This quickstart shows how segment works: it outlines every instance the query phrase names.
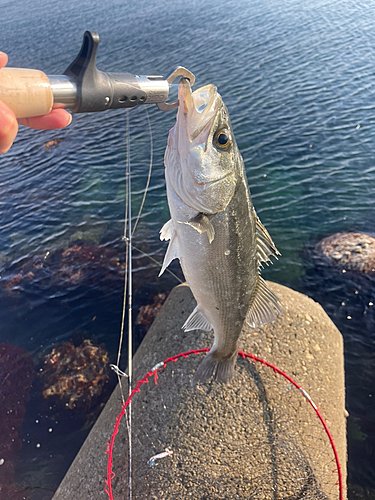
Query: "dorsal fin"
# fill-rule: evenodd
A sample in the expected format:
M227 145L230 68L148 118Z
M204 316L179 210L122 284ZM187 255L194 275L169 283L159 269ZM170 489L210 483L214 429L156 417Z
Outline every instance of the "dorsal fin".
M271 237L266 229L261 222L254 209L254 213L256 221L256 228L257 250L257 254L259 265L261 265L261 262L265 262L267 264L272 261L269 257L271 256L278 259L277 255L281 255L277 249Z
M282 314L282 309L278 298L270 289L267 284L259 274L256 287L253 294L251 303L246 317L246 321L250 327L255 328L265 325L275 320L279 314Z

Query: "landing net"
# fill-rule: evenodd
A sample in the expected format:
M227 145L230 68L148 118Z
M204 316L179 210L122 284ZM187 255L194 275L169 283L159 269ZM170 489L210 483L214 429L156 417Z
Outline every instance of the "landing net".
M208 349L188 351L169 358L157 365L136 383L116 420L112 436L108 443L106 491L110 500L114 500L114 490L123 494L127 487L126 480L121 471L123 462L121 456L114 456L115 439L120 431L121 420L133 398L133 411L139 423L134 431L133 440L136 445L133 458L133 499L166 498L220 499L224 498L286 500L309 499L343 499L343 486L341 468L333 438L321 413L306 391L284 372L260 358L239 351L235 382L227 386L215 383L192 390L186 368L173 364L194 354L205 353ZM179 402L177 406L173 396L177 391L167 390L171 383L178 386ZM114 459L118 470L116 478L113 470ZM141 397L133 397L142 391ZM190 412L192 402L195 410Z

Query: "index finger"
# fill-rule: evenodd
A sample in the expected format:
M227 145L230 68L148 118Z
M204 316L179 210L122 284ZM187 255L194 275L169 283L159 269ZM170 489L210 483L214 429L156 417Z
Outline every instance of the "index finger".
M65 109L58 109L52 109L52 111L47 115L35 117L19 119L18 122L19 124L27 126L34 129L44 130L51 129L58 129L63 128L67 126L71 123L72 119L72 115L68 113Z
M13 112L6 106L7 105L0 100L0 154L7 152L10 148L17 134L18 128L18 124Z
M4 67L7 64L8 60L8 56L4 53L0 51L0 68Z

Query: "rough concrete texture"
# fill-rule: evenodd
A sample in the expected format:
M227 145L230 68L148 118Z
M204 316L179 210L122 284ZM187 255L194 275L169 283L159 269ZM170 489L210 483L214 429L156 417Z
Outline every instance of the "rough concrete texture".
M337 474L332 449L322 425L310 405L300 392L284 378L262 364L239 358L234 379L229 385L222 385L212 381L193 390L190 384L195 369L203 358L202 354L178 360L160 371L157 386L152 376L135 396L132 404L133 426L133 499L140 499L314 499L338 499ZM271 288L283 302L284 315L272 324L256 330L245 327L241 337L241 347L244 352L251 352L282 369L308 392L325 417L338 449L345 485L346 479L346 429L344 403L343 345L341 335L320 306L308 297L282 286L271 283ZM181 352L211 346L212 334L181 331L181 326L194 307L195 302L187 285L181 285L173 290L134 357L134 380L139 380L157 363ZM104 490L107 462L106 445L121 407L120 391L117 387L52 500L99 500L108 498ZM112 485L115 499L128 499L127 428L124 418L115 442ZM174 454L157 460L152 468L148 463L150 457L164 451L168 447Z

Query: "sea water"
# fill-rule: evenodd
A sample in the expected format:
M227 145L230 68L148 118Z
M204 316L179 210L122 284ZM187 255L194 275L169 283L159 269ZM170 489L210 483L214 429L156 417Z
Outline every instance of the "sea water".
M61 74L77 55L85 29L97 30L101 38L97 64L104 71L167 75L179 63L195 73L197 85L216 84L229 110L236 139L243 156L254 204L283 257L262 275L303 292L320 301L345 337L347 408L349 412L349 484L375 490L375 427L372 420L375 410L375 329L373 280L318 267L311 250L320 238L342 230L375 233L374 205L375 185L374 147L375 57L375 2L300 0L159 1L40 1L21 0L17 2L0 0L0 49L9 55L9 66L37 68L48 74ZM120 110L94 114L76 115L68 129L57 131L32 131L22 127L11 151L0 158L0 273L3 281L17 279L6 288L0 288L0 341L17 345L30 352L37 368L52 347L68 340L86 338L105 344L113 364L116 360L121 317L123 278L99 267L81 277L64 268L63 250L82 242L117 253L121 265L126 246L123 239L126 186L126 111ZM23 428L23 446L17 466L17 479L30 487L37 499L49 500L87 433L93 420L42 399L38 384L34 382ZM134 236L134 245L161 262L167 245L159 241L159 229L169 219L164 180L163 156L169 129L173 126L176 112L162 113L155 107L148 107L153 137L153 173L142 216ZM145 108L129 110L129 134L134 216L142 199L150 158L150 134ZM151 302L155 294L172 288L178 282L166 273L158 279L159 267L142 254L134 252L134 309ZM47 255L54 260L46 276L26 277L31 265ZM45 144L56 137L60 142L46 151ZM136 345L146 332L136 326ZM171 268L182 277L176 261Z

